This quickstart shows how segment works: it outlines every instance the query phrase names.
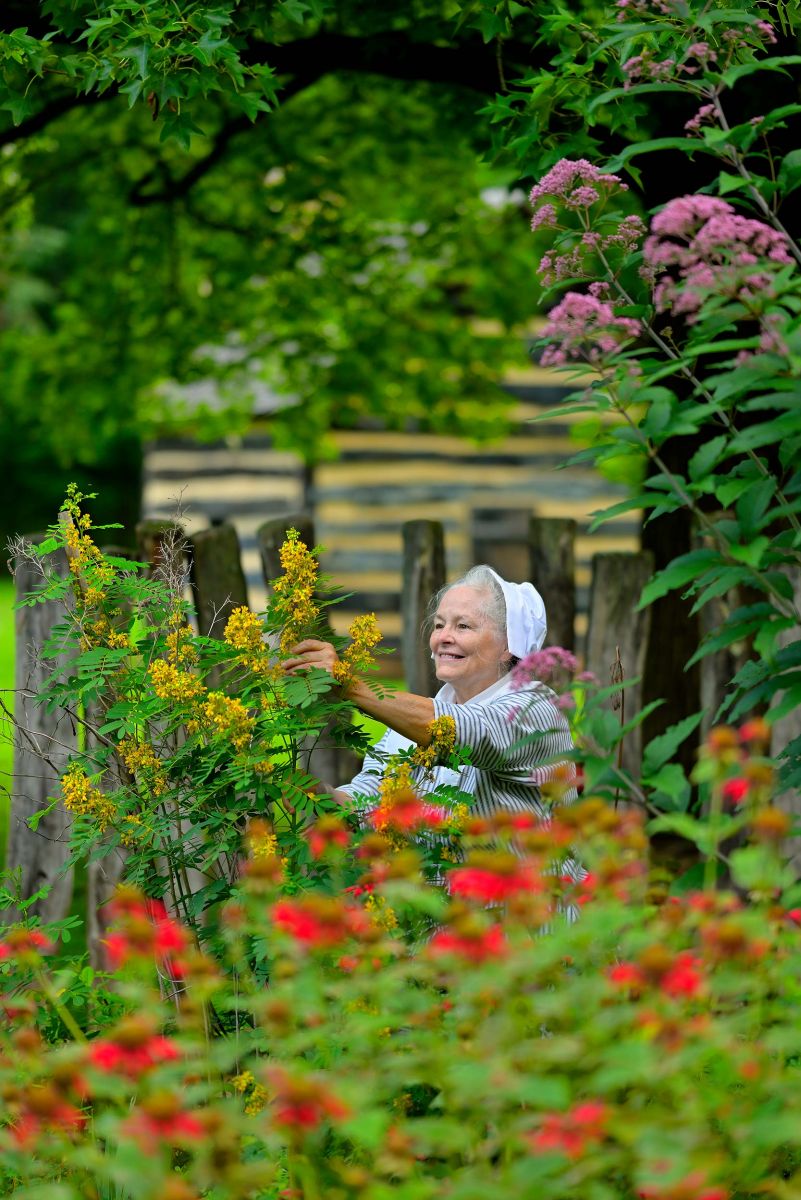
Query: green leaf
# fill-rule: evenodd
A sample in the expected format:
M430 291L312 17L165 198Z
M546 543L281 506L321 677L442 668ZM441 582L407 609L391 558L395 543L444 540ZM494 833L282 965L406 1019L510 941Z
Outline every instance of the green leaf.
M643 779L643 783L657 793L664 794L680 808L686 808L690 793L690 785L681 766L676 763L665 763L653 776Z
M27 823L30 829L35 832L41 820L56 808L60 802L60 798L55 798L50 801L47 806L31 814L27 819Z
M754 568L758 568L771 544L770 538L761 535L749 544L730 546L728 552L736 560Z
M750 62L737 65L724 72L721 78L726 87L731 87L740 79L760 71L780 71L786 66L801 64L801 55L786 55L773 58L754 60Z
M625 166L631 158L647 153L669 149L675 149L682 150L690 156L697 152L706 150L705 146L695 138L674 136L654 139L629 145L605 164L603 170L607 172L616 172ZM706 152L712 153L710 149Z
M703 712L698 712L687 717L670 727L662 734L652 739L644 749L642 770L644 775L649 775L665 764L672 757L676 750L699 725L703 717Z
M779 191L784 195L788 195L801 185L801 148L789 152L782 160L778 176Z
M720 561L718 553L710 549L699 549L679 557L654 576L644 588L637 607L641 609L679 587L683 586L698 578L704 568Z
M688 475L691 480L696 480L705 477L718 460L727 444L727 435L720 435L703 445L690 459L688 465Z

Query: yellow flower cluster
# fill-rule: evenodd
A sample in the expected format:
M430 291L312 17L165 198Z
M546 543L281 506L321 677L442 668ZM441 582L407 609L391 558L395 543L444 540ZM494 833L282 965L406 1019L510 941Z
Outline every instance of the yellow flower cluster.
M232 1082L235 1092L243 1096L244 1100L244 1112L248 1115L256 1115L264 1109L268 1099L268 1091L258 1082L250 1071L245 1071L233 1078Z
M227 696L222 692L215 691L209 693L202 709L204 722L216 733L228 736L237 750L243 751L252 738L254 721L240 699Z
M88 532L91 527L91 519L89 514L82 513L80 506L83 497L74 484L69 484L63 508L69 515L64 524L64 531L69 569L80 586L80 595L84 606L98 606L106 597L106 590L114 577L114 568L108 563Z
M184 666L193 665L198 662L198 654L193 642L194 634L190 626L182 623L168 633L166 638L167 652L175 664ZM182 621L184 615L180 614Z
M60 782L65 808L73 814L90 817L97 822L102 832L115 818L116 811L111 798L92 784L83 767L77 762L72 762Z
M415 790L412 778L412 765L408 760L394 761L390 759L386 765L379 787L381 807L391 807L393 801L409 792Z
M196 676L181 670L174 664L163 660L156 660L150 666L149 673L154 692L159 699L180 702L190 702L203 696L207 689Z
M137 742L132 739L123 739L118 745L117 750L125 765L132 774L144 775L145 780L156 797L163 795L167 789L167 781L164 774L161 761L151 745L146 742Z
M375 614L370 613L355 618L349 628L351 643L345 650L340 661L334 669L334 675L340 684L346 683L355 675L373 665L375 661L371 651L383 639Z
M96 646L103 645L112 648L129 649L131 644L128 634L114 629L109 619L105 616L101 616L96 620L85 624L82 629L81 644L82 649L89 649Z
M276 836L269 823L259 818L254 818L249 824L247 834L247 843L251 856L255 859L262 859L276 857L278 853L278 844Z
M384 897L373 893L368 893L365 902L365 908L368 912L376 927L390 933L398 927L398 919L394 910Z
M280 642L280 653L287 655L295 644L300 641L315 623L319 615L319 608L314 598L318 575L318 564L314 554L301 539L297 530L290 529L279 552L283 575L276 580L274 587L274 608L283 627Z
M232 647L250 653L261 651L264 647L263 636L263 628L259 617L246 606L238 606L231 613L226 624L223 636L224 640Z
M445 715L434 719L428 726L428 730L431 736L431 741L427 747L419 747L414 751L412 758L415 765L430 769L439 761L448 756L454 749L456 737L456 728L454 718Z

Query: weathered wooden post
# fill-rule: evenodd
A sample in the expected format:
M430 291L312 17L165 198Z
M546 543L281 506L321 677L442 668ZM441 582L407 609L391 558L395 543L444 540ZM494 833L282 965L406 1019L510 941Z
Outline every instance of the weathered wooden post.
M234 608L248 604L247 586L242 566L239 539L235 527L230 523L223 523L197 533L189 540L190 554L190 574L194 593L199 633L221 639L227 620Z
M403 549L403 575L401 605L402 617L402 659L407 689L414 694L430 696L437 686L429 644L426 620L431 599L445 583L444 531L441 522L425 520L413 520L402 525Z
M623 725L642 708L642 677L651 625L650 609L637 610L640 593L653 572L653 556L649 551L633 553L606 553L593 555L586 657L586 665L604 687L623 679L640 681L623 689L613 700ZM639 773L642 751L641 731L639 727L627 735L623 744L622 764L636 779Z
M531 510L527 508L483 508L472 510L471 521L472 564L486 563L506 579L521 582L529 578L530 565L528 543Z
M282 517L266 521L257 529L256 536L261 555L264 578L268 587L282 572L279 552L289 529L296 528L302 541L310 548L314 546L314 527L312 517L302 513L289 513ZM335 786L352 778L358 768L358 760L350 751L327 742L328 729L323 729L319 736L315 737L308 748L308 772L327 785Z
M545 645L561 647L571 651L575 650L575 621L576 601L575 578L575 545L577 521L567 518L544 518L532 514L528 524L529 569L528 577L542 595L546 608L548 629Z
M60 802L40 819L34 830L28 821L42 813L59 793L59 780L77 747L76 722L61 708L48 711L33 699L54 672L65 666L66 657L43 661L41 652L54 626L65 616L63 603L51 601L17 609L16 615L14 744L7 868L20 871L20 895L27 900L41 890L46 893L27 910L27 915L37 915L44 922L64 918L70 904L73 882L71 869L66 871L70 817ZM14 561L15 597L18 602L43 584L40 562L22 555ZM69 574L65 556L52 557L59 576ZM20 911L6 908L0 915L0 921L11 922L20 918Z

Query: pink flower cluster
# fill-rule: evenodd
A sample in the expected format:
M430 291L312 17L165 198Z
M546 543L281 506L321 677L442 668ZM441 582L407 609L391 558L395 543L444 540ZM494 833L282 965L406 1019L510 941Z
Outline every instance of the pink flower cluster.
M706 295L713 291L745 301L767 286L771 280L766 264L789 264L791 260L786 237L758 220L740 216L729 203L716 197L698 195L680 197L670 202L652 221L651 232L644 245L645 270L654 280L660 271L670 270L658 279L653 293L657 308L687 315L690 320L694 319Z
M586 159L573 160L563 159L554 165L532 189L529 198L533 207L547 196L564 202L573 207L583 207L595 202L600 196L599 190L617 188L624 191L629 189L616 175L603 173Z
M578 664L576 657L570 652L560 647L548 647L530 653L518 662L512 669L510 678L513 687L518 688L524 687L533 680L548 681L560 670L572 675L576 671Z
M626 78L624 86L627 89L638 80L665 80L670 79L674 72L676 64L674 58L668 58L661 61L655 61L646 54L640 54L630 58L623 63L621 68Z
M711 103L701 106L693 117L684 124L684 130L691 132L699 132L703 124L707 123L712 117L715 111L715 105Z
M617 316L611 304L593 296L569 291L552 311L542 336L551 342L542 354L541 363L545 366L563 365L572 360L598 364L604 356L617 351L622 343L638 336L642 325L636 319ZM514 668L514 672L531 670L534 656L530 655Z
M617 18L620 22L631 16L646 16L656 14L663 16L676 15L679 9L681 0L616 0L616 5L618 9Z

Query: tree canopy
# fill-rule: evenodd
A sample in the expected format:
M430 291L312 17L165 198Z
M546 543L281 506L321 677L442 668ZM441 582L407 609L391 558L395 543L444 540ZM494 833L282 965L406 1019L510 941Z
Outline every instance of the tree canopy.
M28 455L97 468L145 434L177 424L212 436L244 428L254 405L268 410L275 440L313 459L326 455L329 427L369 419L484 436L501 430L505 401L497 383L509 358L522 359L521 328L538 306L525 186L564 153L602 159L676 121L670 94L596 103L608 81L608 56L600 30L610 13L594 0L515 3L508 0L399 0L373 6L318 0L201 0L179 5L163 0L8 0L0 15L0 183L4 202L0 228L0 384L11 469ZM689 174L703 184L705 167L667 149L663 156L629 163L630 178L659 200L665 163L672 188Z

